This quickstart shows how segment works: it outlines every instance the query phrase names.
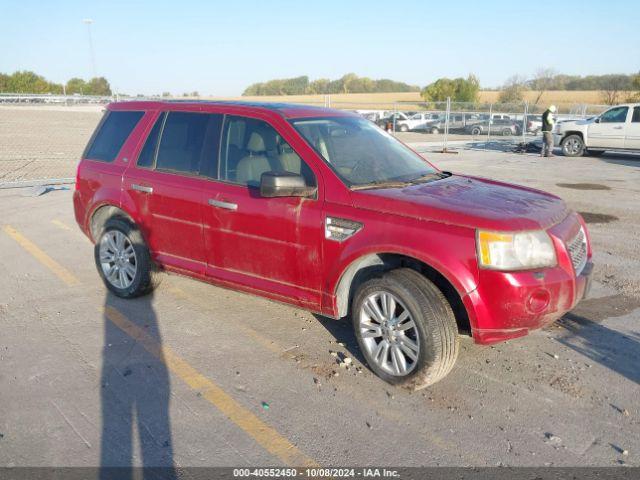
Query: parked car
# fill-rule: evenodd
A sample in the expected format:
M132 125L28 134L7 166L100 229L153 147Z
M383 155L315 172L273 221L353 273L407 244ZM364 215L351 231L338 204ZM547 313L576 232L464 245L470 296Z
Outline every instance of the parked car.
M541 131L542 127L542 115L527 115L526 118L527 132L529 132L537 135Z
M450 113L448 123L448 130L453 133L462 132L466 129L468 119L467 115L458 113ZM433 134L437 134L445 131L447 126L447 121L446 116L442 116L436 119L428 121L423 129ZM472 119L470 123L476 123Z
M554 141L556 146L560 146L564 154L571 157L580 156L586 153L593 156L600 156L607 150L640 151L640 103L634 103L616 106L607 110L599 116L584 120L562 121L557 123L554 133Z
M376 124L384 128L389 123L393 125L395 123L397 128L398 123L404 121L408 120L409 118L405 113L401 112L394 112L389 115L378 120Z
M412 130L427 130L427 127L430 121L436 120L442 117L445 114L431 113L425 112L421 112L410 116L407 120L403 120L396 122L396 130L399 131L404 132Z
M107 288L116 296L130 298L148 293L154 286L152 274L156 268L291 304L336 319L351 317L359 347L370 368L384 380L416 389L442 379L452 369L459 350L458 335L467 332L478 344L489 344L523 336L556 320L574 307L586 293L592 268L592 249L585 222L558 197L541 191L482 178L441 171L377 126L353 113L317 107L265 103L136 101L110 104L79 162L74 196L75 217L82 231L94 242L96 268Z
M354 112L361 116L377 124L383 119L390 116L395 112L391 111L376 110L370 111L357 110Z
M465 132L474 135L480 135L487 134L489 129L491 134L501 135L505 136L520 135L522 130L521 125L511 120L503 119L495 119L490 122L487 120L465 126Z

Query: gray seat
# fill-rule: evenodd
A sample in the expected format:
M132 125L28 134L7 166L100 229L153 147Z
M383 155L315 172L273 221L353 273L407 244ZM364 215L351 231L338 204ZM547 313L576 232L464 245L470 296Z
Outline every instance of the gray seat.
M281 145L280 149L281 153L277 156L284 170L292 173L301 174L301 160L299 156L293 151L289 145Z
M270 163L266 154L266 149L263 136L257 132L252 132L246 147L250 154L243 158L238 162L236 174L236 180L240 183L251 185L259 185L262 174L272 170Z

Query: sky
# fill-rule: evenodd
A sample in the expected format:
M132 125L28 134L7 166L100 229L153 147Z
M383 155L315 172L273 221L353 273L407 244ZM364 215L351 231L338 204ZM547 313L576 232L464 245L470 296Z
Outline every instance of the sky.
M337 78L348 72L373 78L389 78L423 87L438 78L477 75L483 87L497 87L514 74L530 76L541 66L569 74L630 73L640 71L640 0L590 0L464 1L289 0L129 1L0 1L0 72L9 73L18 70L32 70L52 81L63 83L71 77L89 78L93 76L87 25L82 20L92 18L91 30L97 75L107 77L115 91L131 94L157 94L168 91L174 94L197 91L202 95L238 96L250 83L307 74L311 78Z

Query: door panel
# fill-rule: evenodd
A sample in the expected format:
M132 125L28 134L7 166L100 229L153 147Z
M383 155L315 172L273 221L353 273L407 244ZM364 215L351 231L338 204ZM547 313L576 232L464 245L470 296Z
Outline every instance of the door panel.
M633 107L633 112L630 121L627 125L625 135L625 148L630 149L640 150L640 106Z
M215 187L210 187L206 196L206 210L203 216L204 222L205 245L208 256L207 274L301 300L301 304L314 307L320 304L321 264L320 252L322 216L320 203L316 200L299 198L264 198L259 196L258 190L253 188L216 182Z
M153 256L160 263L204 274L205 260L202 221L201 196L206 180L197 178L185 177L153 170L134 168L128 170L125 179L124 188L132 199L141 215L141 226Z
M598 147L614 149L617 148L624 148L625 142L625 132L628 107L615 107L603 113L599 119L599 123L593 123L588 126L588 147Z
M316 185L316 176L283 139L273 127L258 119L227 116L222 137L220 167L220 181L214 182L206 189L202 200L205 247L207 254L207 275L266 292L275 297L313 309L319 309L321 298L322 202L318 199L294 197L270 198L261 197L257 185L263 171L284 170L303 175L309 185Z
M176 111L160 114L143 147L136 163L126 171L124 189L135 205L140 217L139 222L154 257L159 263L204 275L206 261L202 222L202 199L203 191L210 181L200 176L216 169L220 130L223 115Z

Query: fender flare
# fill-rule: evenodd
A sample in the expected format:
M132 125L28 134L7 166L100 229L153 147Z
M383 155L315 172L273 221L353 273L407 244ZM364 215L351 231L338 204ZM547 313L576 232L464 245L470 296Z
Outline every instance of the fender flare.
M461 299L477 288L477 275L468 270L465 275L467 278L461 279L437 260L426 255L414 252L400 251L392 249L378 249L360 253L357 257L350 260L342 271L337 281L331 289L335 303L334 310L338 319L347 316L355 279L357 283L357 275L362 272L376 270L382 271L399 266L401 259L416 262L418 266L423 266L439 275L450 284Z

